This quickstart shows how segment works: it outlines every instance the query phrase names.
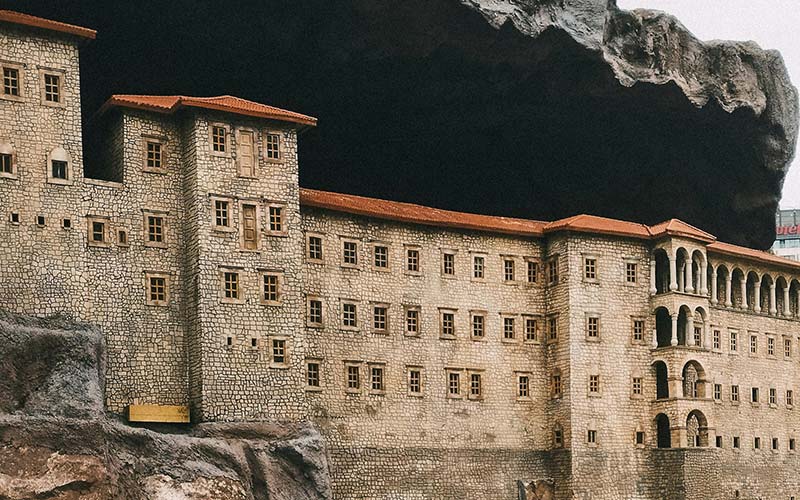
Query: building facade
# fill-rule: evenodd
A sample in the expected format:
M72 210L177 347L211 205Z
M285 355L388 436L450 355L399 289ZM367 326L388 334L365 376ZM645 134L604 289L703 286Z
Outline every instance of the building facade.
M37 315L66 314L99 325L107 341L106 407L117 415L136 403L189 406L193 421L313 421L326 438L335 497L388 499L517 498L517 481L553 478L556 498L605 499L793 498L800 490L796 441L800 436L796 391L800 389L800 263L718 241L711 235L675 219L653 226L582 215L550 223L461 213L298 187L297 135L317 121L311 117L232 97L113 96L96 116L104 134L93 155L101 160L103 180L84 175L78 64L79 47L95 34L90 30L0 10L0 66L3 72L0 118L0 305L13 312Z
M776 239L772 249L773 253L782 257L800 262L800 210L795 209L793 210L779 210L776 214Z

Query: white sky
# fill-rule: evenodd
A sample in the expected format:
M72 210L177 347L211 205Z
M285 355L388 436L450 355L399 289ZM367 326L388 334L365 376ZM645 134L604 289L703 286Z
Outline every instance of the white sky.
M645 8L661 10L674 15L696 36L702 40L720 39L741 40L753 40L763 48L779 50L783 56L792 81L797 87L800 83L800 40L798 40L798 28L800 24L800 1L796 0L616 0L621 9ZM785 179L781 208L800 208L800 159L796 158Z

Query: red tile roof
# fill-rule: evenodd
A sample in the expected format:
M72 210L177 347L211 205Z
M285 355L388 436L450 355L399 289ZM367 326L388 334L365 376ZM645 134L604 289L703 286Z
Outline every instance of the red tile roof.
M170 96L130 95L112 95L101 108L98 113L102 113L112 107L123 107L146 110L166 114L171 114L184 107L190 107L217 110L242 115L296 123L303 125L315 126L317 122L316 118L275 107L254 102L229 95L213 97L192 97L176 95Z
M717 241L714 236L677 219L672 219L653 226L583 214L548 223L540 221L450 211L408 203L301 188L300 193L300 205L326 209L374 218L439 227L480 231L529 237L541 237L548 233L568 231L619 236L648 240L668 235L688 237L706 242L710 252L738 257L762 263L800 270L800 263L761 251Z
M301 188L300 193L300 201L302 205L333 210L348 213L382 219L432 226L482 231L523 236L542 236L545 223L531 220L473 214L445 210L407 203Z
M0 22L21 25L64 33L91 40L96 39L96 31L82 27L51 20L13 11L0 9Z

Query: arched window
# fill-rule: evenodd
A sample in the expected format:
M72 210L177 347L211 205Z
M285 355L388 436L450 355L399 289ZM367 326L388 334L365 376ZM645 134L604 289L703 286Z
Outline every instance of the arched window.
M698 410L694 410L688 414L686 423L687 441L687 445L690 447L704 447L708 446L708 423L706 418L702 412Z
M669 418L666 414L661 413L656 416L657 446L659 448L671 448L671 435Z
M48 156L48 182L64 184L70 182L72 176L71 169L71 159L67 151L61 147L57 147L52 150Z
M653 362L652 366L655 371L656 383L656 395L657 399L669 399L668 370L666 364L661 360Z
M10 143L0 140L0 177L16 177L16 160L13 148Z

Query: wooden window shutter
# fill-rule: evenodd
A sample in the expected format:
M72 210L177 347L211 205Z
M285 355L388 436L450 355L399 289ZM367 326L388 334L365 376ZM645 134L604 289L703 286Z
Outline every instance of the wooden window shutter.
M254 132L243 130L239 132L239 141L237 154L239 162L239 167L240 175L242 176L255 177L255 147Z

